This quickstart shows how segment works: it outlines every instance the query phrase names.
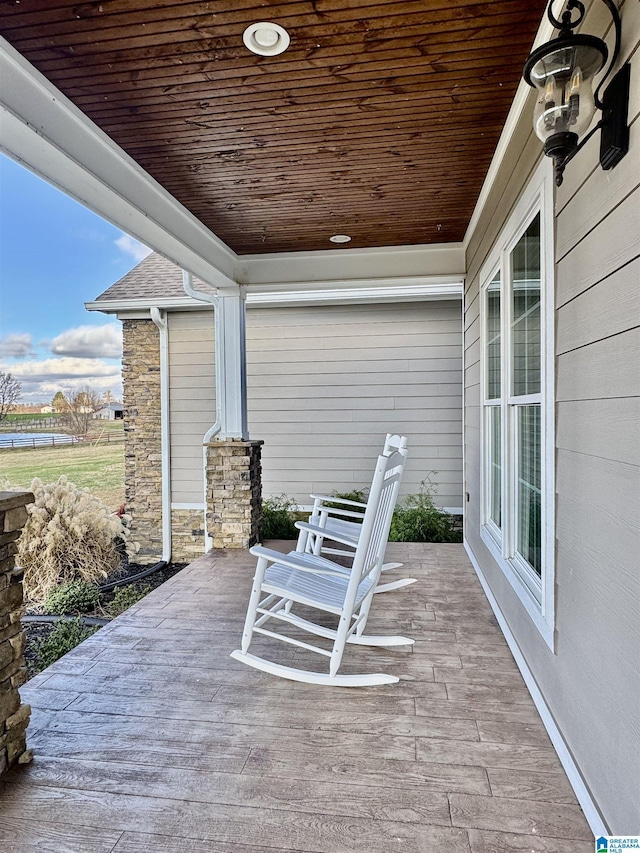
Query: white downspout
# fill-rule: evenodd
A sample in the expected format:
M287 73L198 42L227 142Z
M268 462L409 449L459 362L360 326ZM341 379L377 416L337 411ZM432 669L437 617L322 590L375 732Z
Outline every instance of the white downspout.
M203 497L204 509L204 520L205 550L209 550L212 546L212 541L208 533L207 516L207 480L206 475L207 453L207 445L221 430L222 423L221 406L221 396L219 390L222 385L220 376L222 364L221 351L221 336L217 327L217 315L219 300L215 295L198 290L193 287L192 275L187 271L183 269L183 289L187 295L197 300L211 304L214 308L214 320L216 324L216 329L214 345L215 351L216 397L216 421L205 433L202 440Z
M161 493L162 515L162 560L167 562L171 560L172 543L171 512L171 478L170 455L170 426L168 337L168 326L165 312L153 306L150 310L151 318L159 330L160 346L160 396L161 418Z

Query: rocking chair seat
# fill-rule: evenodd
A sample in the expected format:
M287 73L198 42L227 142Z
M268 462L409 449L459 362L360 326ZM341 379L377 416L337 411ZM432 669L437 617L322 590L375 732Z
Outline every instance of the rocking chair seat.
M262 588L264 592L286 597L287 599L318 608L338 615L342 612L349 582L349 576L342 577L312 574L285 566L275 562L266 571ZM355 606L359 606L371 588L373 581L367 576L360 584L357 592ZM299 560L301 555L291 551L291 556L296 556ZM316 558L309 561L312 566L316 565Z

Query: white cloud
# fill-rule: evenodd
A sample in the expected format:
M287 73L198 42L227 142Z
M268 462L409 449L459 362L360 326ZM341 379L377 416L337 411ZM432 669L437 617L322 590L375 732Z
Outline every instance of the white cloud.
M115 323L111 323L103 326L81 326L65 331L53 339L51 343L51 352L55 355L75 357L79 359L104 358L120 358L122 354L122 333L120 325Z
M134 238L124 233L115 241L115 245L123 252L132 256L135 260L137 264L150 254L152 250L147 247Z
M22 382L42 382L80 379L85 382L91 378L120 376L120 364L108 364L98 359L90 358L84 358L62 357L62 358L26 361L19 364L11 365L10 371L15 378ZM4 369L0 364L0 369L9 370L8 366Z
M21 359L33 354L34 351L32 337L29 333L15 333L9 334L0 339L0 358L12 358Z
M116 398L122 397L122 384L119 364L110 364L98 359L63 357L27 361L10 365L12 376L22 383L21 402L49 402L57 391L70 392L87 386L100 393L110 389ZM8 366L0 363L0 370L9 370Z

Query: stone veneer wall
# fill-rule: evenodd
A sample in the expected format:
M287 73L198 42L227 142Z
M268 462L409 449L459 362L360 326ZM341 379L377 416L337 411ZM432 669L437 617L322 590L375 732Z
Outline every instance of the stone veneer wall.
M160 559L162 552L161 407L159 330L151 320L125 320L123 325L124 432L125 436L125 491L126 511L131 517L131 539L141 546L134 559L141 564L151 564Z
M207 520L208 532L214 548L249 548L258 541L261 516L261 453L262 441L222 440L207 444Z
M172 527L172 559L176 562L191 562L205 553L205 545L204 514L203 510L175 510L171 511Z
M26 749L26 732L32 708L26 704L21 704L19 688L27 678L23 654L25 639L20 620L24 612L23 601L22 573L15 569L15 555L17 551L17 542L28 517L26 506L34 501L34 495L28 492L0 492L0 776L16 763L25 763L31 760L31 752Z

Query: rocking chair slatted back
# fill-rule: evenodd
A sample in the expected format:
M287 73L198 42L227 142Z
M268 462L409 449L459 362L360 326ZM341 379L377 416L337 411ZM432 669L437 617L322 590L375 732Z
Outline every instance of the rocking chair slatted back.
M358 540L363 532L363 524L367 503L332 496L312 495L314 499L313 511L307 522L296 522L296 526L300 532L296 550L315 555L333 555L350 558L353 569ZM391 495L385 494L383 500L392 513L398 497L401 479L407 456L407 437L397 434L387 434L384 443L383 456L389 456L394 453L402 458L399 463L399 475L394 480L394 489ZM404 578L377 586L376 592L385 592L403 588L415 582L414 578ZM383 563L382 572L402 567L401 563ZM384 536L388 537L388 529Z
M376 570L381 569L397 493L404 464L404 458L400 452L394 452L380 457L374 475L371 491L353 564L352 573L359 573L362 580ZM360 565L359 561L361 546L366 544L366 549ZM369 514L371 518L371 533L366 528ZM379 495L374 494L379 488Z

